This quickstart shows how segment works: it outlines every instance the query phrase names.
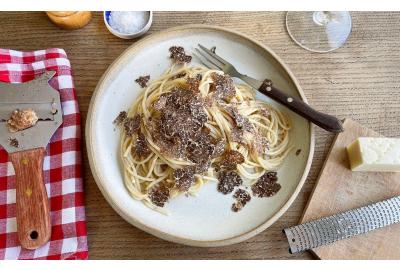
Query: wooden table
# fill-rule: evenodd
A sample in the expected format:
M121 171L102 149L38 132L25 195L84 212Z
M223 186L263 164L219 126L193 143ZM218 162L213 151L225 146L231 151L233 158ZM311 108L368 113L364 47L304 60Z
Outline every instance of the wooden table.
M154 33L173 26L196 23L224 26L240 31L268 45L287 63L299 80L309 101L315 108L337 116L341 118L350 117L386 136L400 136L400 13L352 13L353 27L351 36L343 48L327 54L310 53L295 44L288 35L285 28L285 13L279 12L239 13L235 12L208 13L188 12L183 13L167 12L155 12L153 25L149 33ZM333 138L329 133L316 128L316 143L314 159L309 176L298 198L285 214L269 229L243 243L221 248L195 248L167 242L152 236L128 224L114 212L102 196L93 179L84 149L84 174L89 241L89 253L91 259L280 259L305 259L314 258L308 253L293 255L288 254L288 245L281 232L282 228L294 225L298 222ZM90 99L100 77L116 57L136 41L122 40L110 34L104 25L101 13L97 12L89 25L81 30L73 31L60 30L49 21L44 13L37 12L33 13L27 12L10 13L0 12L0 47L21 50L32 50L54 47L64 48L71 60L80 108L84 122L86 116Z

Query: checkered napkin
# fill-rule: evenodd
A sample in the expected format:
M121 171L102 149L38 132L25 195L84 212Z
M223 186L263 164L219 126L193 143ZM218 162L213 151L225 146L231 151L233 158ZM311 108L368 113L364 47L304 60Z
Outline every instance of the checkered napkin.
M60 92L63 112L63 124L55 133L48 144L44 161L44 179L50 203L52 231L50 242L35 250L22 249L17 238L15 176L13 167L8 158L7 152L0 146L0 259L87 259L88 255L82 176L80 116L71 71L70 63L64 50L60 49L50 49L31 52L22 52L4 49L0 49L0 81L5 82L19 83L31 80L48 70L53 70L57 73L49 82L51 86Z

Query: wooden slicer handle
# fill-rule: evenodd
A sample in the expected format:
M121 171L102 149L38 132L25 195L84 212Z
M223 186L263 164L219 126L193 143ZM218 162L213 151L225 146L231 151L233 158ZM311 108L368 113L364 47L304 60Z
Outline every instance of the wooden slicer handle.
M269 97L287 107L291 110L308 120L322 128L328 131L335 133L339 133L344 131L342 124L340 120L334 116L323 113L315 110L311 106L299 99L290 96L273 86L271 81L266 79L258 90Z
M35 249L43 245L50 240L51 232L51 225L50 218L49 203L43 177L43 163L45 152L45 148L37 148L35 149L22 151L8 154L14 168L16 176L16 208L17 230L18 238L22 247L28 249Z

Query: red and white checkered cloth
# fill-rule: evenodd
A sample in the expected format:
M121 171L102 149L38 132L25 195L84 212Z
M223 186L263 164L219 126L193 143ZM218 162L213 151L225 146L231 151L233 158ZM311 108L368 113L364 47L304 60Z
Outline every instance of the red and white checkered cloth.
M50 203L52 231L50 242L35 250L22 249L17 239L15 175L13 167L8 158L7 152L0 146L0 259L87 259L88 255L82 175L81 150L81 121L71 71L70 63L64 50L60 49L50 49L31 52L23 52L4 49L0 49L0 81L5 82L18 83L31 80L48 70L53 70L57 73L49 82L51 86L60 92L63 112L63 124L55 133L48 144L44 161L44 179Z

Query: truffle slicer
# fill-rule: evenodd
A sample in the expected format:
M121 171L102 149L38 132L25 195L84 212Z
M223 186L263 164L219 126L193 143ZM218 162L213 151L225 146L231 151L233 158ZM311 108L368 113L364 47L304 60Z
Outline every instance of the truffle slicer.
M49 203L43 177L43 164L46 146L55 132L62 123L62 112L59 92L52 88L47 82L55 75L56 71L48 71L32 81L21 83L0 83L0 144L9 153L9 158L13 165L16 177L16 209L17 231L18 238L22 247L28 249L35 249L45 244L50 239L51 231ZM11 133L8 128L7 121L10 117L13 110L33 109L39 119L34 126L23 130Z

